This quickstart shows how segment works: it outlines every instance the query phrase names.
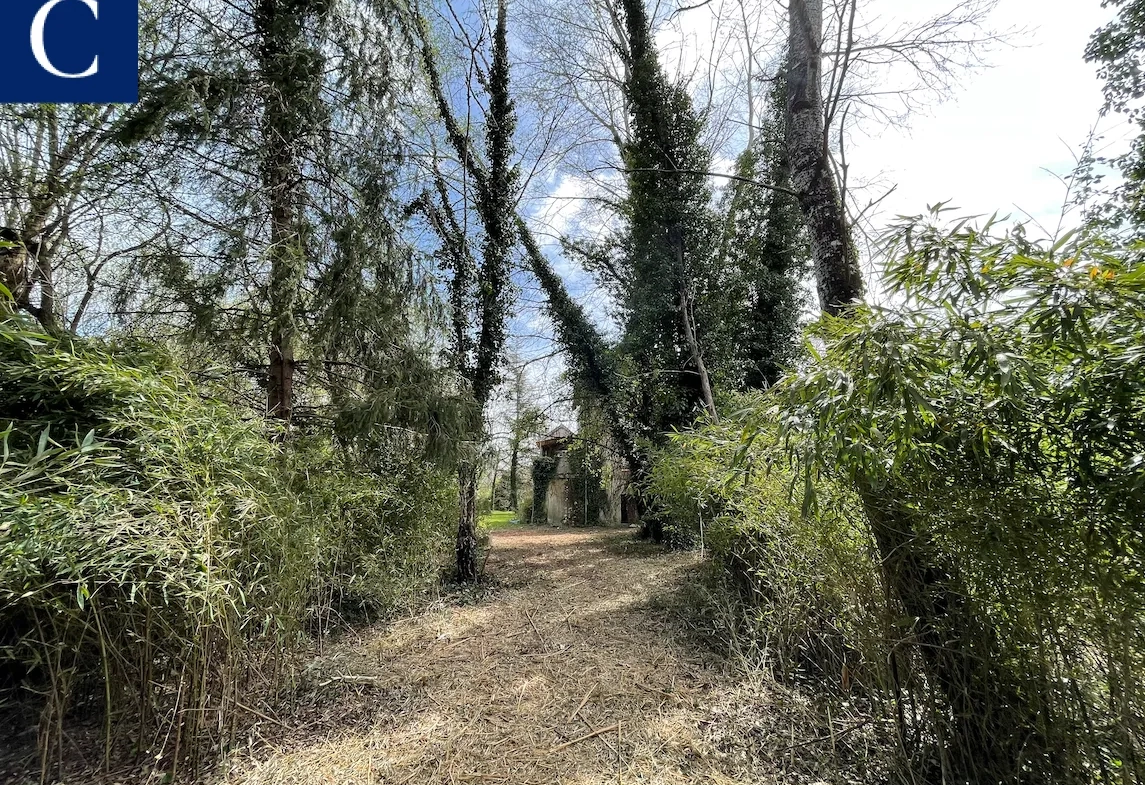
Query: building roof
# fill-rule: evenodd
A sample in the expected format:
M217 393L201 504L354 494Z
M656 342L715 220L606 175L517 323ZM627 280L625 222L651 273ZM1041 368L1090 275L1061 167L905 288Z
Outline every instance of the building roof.
M541 438L537 443L539 447L551 446L567 440L574 436L574 433L567 427L560 425L548 434Z

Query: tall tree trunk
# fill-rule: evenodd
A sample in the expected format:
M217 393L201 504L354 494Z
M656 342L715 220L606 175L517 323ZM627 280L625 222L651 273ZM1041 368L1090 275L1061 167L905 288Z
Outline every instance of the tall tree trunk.
M788 95L787 140L792 182L809 228L820 306L826 312L837 317L849 306L860 301L863 295L863 282L856 252L839 189L830 165L821 83L822 0L789 0L789 45L787 79Z
M890 594L914 622L911 632L925 669L927 683L933 689L942 726L944 766L960 779L973 779L978 761L1011 753L1020 757L1020 740L1013 724L1016 717L1024 729L1036 726L1017 691L1004 682L990 655L997 637L986 621L975 616L954 576L939 563L923 523L901 502L893 485L876 491L860 483L859 492L880 557L882 578ZM838 187L829 163L820 80L822 25L822 0L789 0L788 143L792 184L809 228L821 309L834 316L843 316L862 299L863 285L855 248Z
M36 275L40 290L40 302L38 316L40 322L47 332L54 334L60 331L60 327L53 273L50 256L46 249L41 249L40 254L36 261Z
M300 280L297 270L300 261L295 247L294 218L289 203L289 195L272 185L271 236L270 312L273 320L269 346L268 414L289 424L292 419L295 360L294 354L295 336L294 314L296 295ZM280 176L279 172L274 175L272 182Z
M518 497L518 484L519 456L519 440L515 438L511 446L511 451L509 471L509 508L513 511L517 510L519 502Z
M302 276L303 255L298 211L301 200L301 173L298 159L308 113L305 103L315 98L307 92L313 86L296 83L296 72L303 47L301 30L306 11L301 6L283 9L277 0L259 0L254 17L254 27L259 39L258 62L265 95L262 120L260 174L263 194L269 205L270 242L268 253L270 268L268 297L270 318L267 413L289 424L293 413L296 329L295 315Z
M456 542L456 580L462 583L474 583L479 579L478 570L477 516L476 510L478 470L476 462L468 459L462 461L458 469L459 505L459 521Z
M470 379L477 414L473 433L479 437L483 434L485 410L499 379L499 368L503 360L507 328L507 313L511 306L511 255L515 242L517 172L511 161L516 117L510 94L510 69L507 30L508 19L507 0L498 0L497 17L492 39L492 56L488 86L489 102L486 117L486 146L489 162L488 176L483 187L478 187L477 207L485 232L477 298L480 323ZM460 582L474 582L478 579L476 529L476 467L476 463L460 476L463 507L460 518L456 550L456 576ZM467 138L460 140L459 156L464 157L468 150Z
M714 422L720 422L715 404L713 390L710 379L697 336L692 311L692 303L686 285L681 289L679 305L684 332L691 360L699 377L702 397L707 413Z
M719 419L714 400L714 395L706 365L703 356L695 325L690 283L685 260L685 251L683 235L678 226L671 226L668 235L676 258L679 292L678 307L686 344L689 352L689 358L699 377L702 398L705 409L712 420L718 423Z
M634 479L645 477L644 461L637 447L637 441L625 415L618 407L620 376L605 339L582 308L569 294L564 282L554 270L542 251L533 233L519 213L514 210L511 219L524 250L526 263L544 291L548 313L556 328L557 340L567 353L571 369L579 381L600 400L612 433ZM430 89L446 129L446 135L480 194L490 189L490 173L481 163L463 126L452 112L442 84L427 26L422 20L418 27L421 61L427 75Z

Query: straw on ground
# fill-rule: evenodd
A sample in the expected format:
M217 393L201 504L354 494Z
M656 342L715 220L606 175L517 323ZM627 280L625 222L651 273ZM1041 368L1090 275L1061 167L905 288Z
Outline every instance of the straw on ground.
M772 724L762 711L745 724L744 712L760 701L759 683L749 690L724 661L678 635L663 606L649 601L659 593L672 590L697 558L694 554L622 553L626 532L560 532L512 529L494 533L490 570L505 588L469 606L444 605L379 630L374 636L342 642L310 666L308 679L319 688L312 720L301 720L294 734L281 734L277 726L235 758L225 780L236 785L411 783L650 783L669 785L692 783L807 782L810 778L782 772L787 756L780 753L803 709L786 699L781 723Z

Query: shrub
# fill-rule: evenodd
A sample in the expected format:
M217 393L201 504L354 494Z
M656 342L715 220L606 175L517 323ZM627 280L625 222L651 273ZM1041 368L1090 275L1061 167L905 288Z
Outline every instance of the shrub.
M600 447L581 438L573 443L567 453L569 469L569 499L570 503L567 515L567 525L575 527L591 527L601 525L601 512L607 510L608 498L604 485L604 467Z
M532 523L533 509L533 496L530 494L522 494L516 513L518 521L522 524L528 525Z
M539 456L533 460L531 468L531 481L532 489L530 515L527 522L533 525L547 525L547 515L545 503L549 486L556 474L558 462L555 458L548 456Z
M1139 245L1122 249L1098 237L1079 234L1045 245L1029 242L1019 229L1006 235L962 221L948 229L937 220L907 220L889 237L887 277L900 304L893 309L863 308L846 320L826 319L820 327L824 350L812 368L783 382L778 404L762 407L757 431L766 440L776 418L810 495L824 476L855 487L879 548L885 584L898 625L890 631L900 663L919 671L895 685L914 692L914 706L902 712L904 747L935 763L934 776L981 782L1135 782L1145 775L1141 694L1145 665L1140 516L1145 504L1145 376L1142 371L1145 316L1145 270Z
M846 319L825 318L817 327L815 362L750 403L744 429L714 428L677 436L655 463L650 489L669 518L669 536L706 547L741 600L734 627L787 673L859 678L897 721L898 745L915 781L1087 783L1139 781L1145 773L1142 685L1145 681L1145 641L1141 511L1145 508L1145 246L1126 247L1083 233L1046 245L1029 242L1020 229L1004 234L963 221L948 229L937 218L905 220L889 238L887 275L897 304L892 308L860 307Z
M432 461L416 458L417 450L382 446L371 453L367 463L360 457L350 458L322 437L299 441L292 446L291 491L304 508L299 514L311 522L309 535L315 551L309 577L309 600L306 612L311 630L324 631L340 618L344 621L368 621L408 605L427 586L437 580L441 566L452 550L457 504L455 478Z
M45 765L60 745L68 709L95 695L102 704L107 757L118 740L151 757L195 758L207 742L224 743L233 735L255 673L273 680L307 625L322 632L344 611L379 613L405 598L429 576L448 533L439 528L450 513L447 485L440 475L409 461L381 456L386 472L355 461L320 438L276 444L264 418L247 418L193 386L163 352L143 346L118 348L48 338L14 317L0 323L0 517L0 653L6 690L43 695L39 738Z
M648 489L666 523L664 536L672 542L700 546L718 568L716 595L730 593L735 602L732 608L718 608L723 617L719 627L735 650L791 679L814 678L819 685L849 688L867 677L878 681L886 653L880 648L881 598L877 562L855 497L829 481L818 482L821 504L807 515L793 473L777 465L771 467L764 438L753 440L751 456L743 453L745 445L736 426L707 426L701 430L678 434L656 455Z
M476 503L476 510L479 517L490 513L494 511L494 501L492 496L486 492L479 492Z

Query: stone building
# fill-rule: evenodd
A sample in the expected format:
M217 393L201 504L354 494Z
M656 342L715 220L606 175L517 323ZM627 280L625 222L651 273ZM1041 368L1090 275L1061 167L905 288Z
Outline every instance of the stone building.
M568 427L560 426L537 442L542 456L533 463L533 523L545 523L553 527L590 525L613 526L638 523L635 501L628 492L629 473L624 463L615 457L602 459L601 456L617 456L610 442L606 438L603 449L585 450L583 444L577 444L576 435ZM575 445L578 449L575 456L570 454Z
M570 492L571 488L571 472L568 450L574 435L571 430L564 426L559 426L537 442L541 452L541 460L534 464L534 510L544 510L544 520L551 526L563 526L567 524L571 506ZM536 486L544 484L543 499L537 497L536 492L541 489ZM536 475L543 470L548 476L543 478Z

